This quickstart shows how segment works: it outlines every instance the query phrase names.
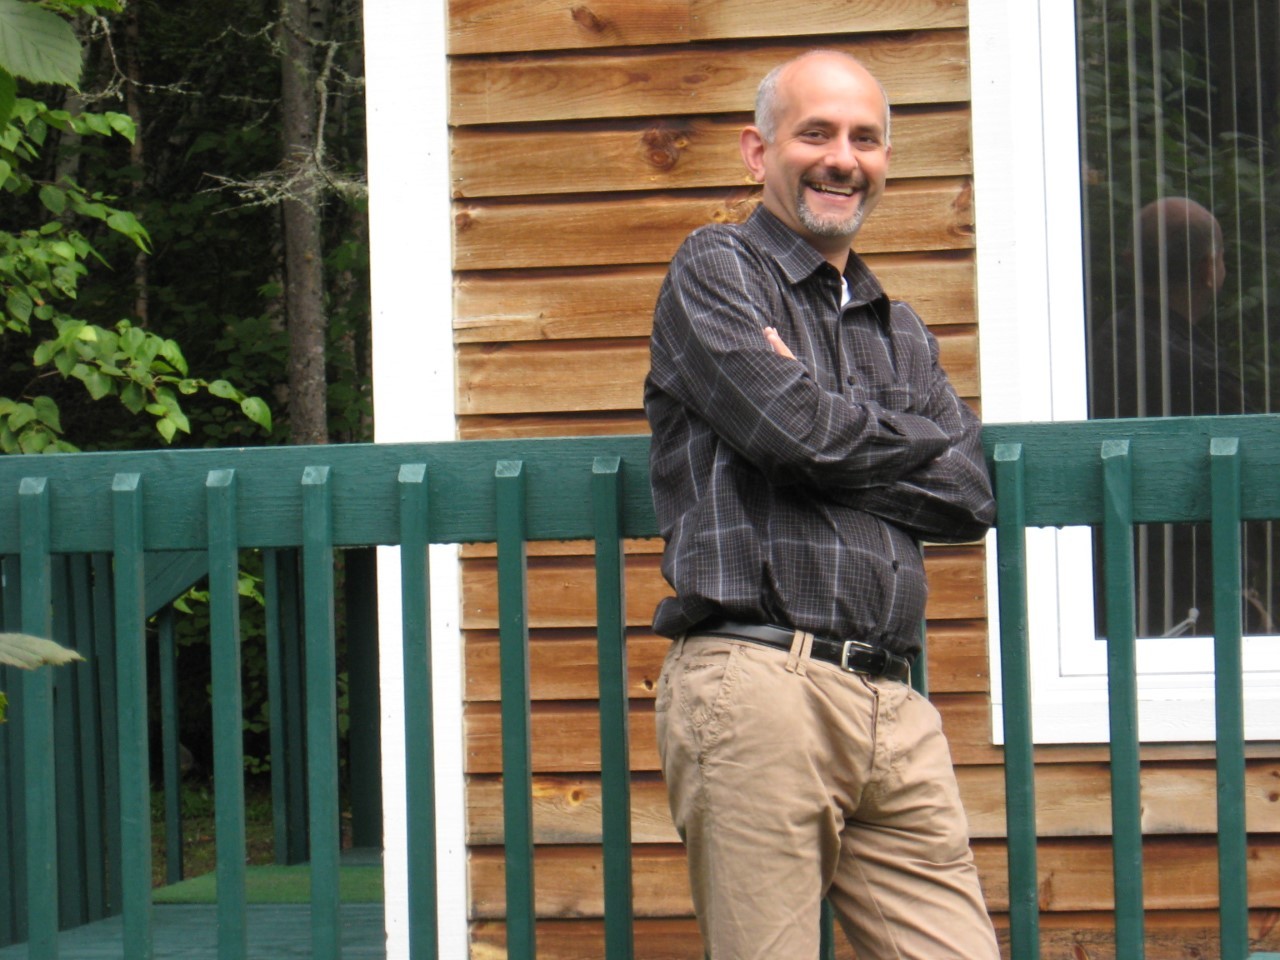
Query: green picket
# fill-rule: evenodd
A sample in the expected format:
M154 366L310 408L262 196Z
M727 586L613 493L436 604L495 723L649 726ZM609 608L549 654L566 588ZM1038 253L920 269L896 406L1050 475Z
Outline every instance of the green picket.
M410 956L415 960L435 960L439 957L437 848L435 828L436 810L434 787L434 708L431 660L431 621L427 469L425 464L408 464L401 466L398 477L399 491L404 717L406 776L407 843L409 854L409 930Z
M334 612L333 493L329 466L306 466L302 475L303 590L306 649L307 748L310 822L312 955L315 960L338 960L341 953L339 870L340 841L337 750L336 647Z
M1245 817L1245 780L1243 663L1242 646L1241 456L1238 438L1214 438L1210 445L1214 617L1216 752L1220 941L1223 960L1241 960L1248 955L1247 839Z
M499 461L495 467L496 527L497 549L505 859L505 881L507 904L507 952L511 960L532 960L536 955L535 932L530 694L527 603L526 520L526 473L522 461Z
M22 687L24 730L25 785L28 939L30 960L56 960L58 953L59 904L56 779L54 722L53 675L48 669L24 672ZM21 620L24 633L46 638L52 636L51 603L52 590L50 509L48 480L41 477L23 479L19 490L21 551Z
M241 685L241 650L238 585L239 553L236 532L238 485L234 469L211 470L206 481L208 542L209 608L210 624L213 713L218 942L218 960L241 960L248 955L248 934L245 916L247 898L245 801L243 745L243 701Z
M595 520L595 556L597 597L598 673L601 744L601 788L605 910L605 955L608 960L630 960L634 952L630 779L629 708L626 639L624 550L622 534L620 458L597 457L593 462L593 508Z
M1030 693L1031 674L1027 598L1025 487L1025 463L1021 443L1009 443L997 445L993 459L993 482L1000 508L996 533L1002 708L1003 717L1010 913L1010 941L1013 955L1026 960L1040 960L1039 911L1034 772L1034 747Z
M1133 527L1133 469L1129 440L1111 439L1104 441L1101 449L1104 495L1104 572L1107 608L1107 645L1112 824L1117 956L1140 960L1145 956L1139 743L1137 703Z
M120 473L112 481L115 633L117 660L120 819L121 825L121 904L123 916L123 954L131 960L151 960L154 930L151 913L151 856L150 779L147 704L147 670L145 632L145 561L143 531L144 504L142 475L135 473Z

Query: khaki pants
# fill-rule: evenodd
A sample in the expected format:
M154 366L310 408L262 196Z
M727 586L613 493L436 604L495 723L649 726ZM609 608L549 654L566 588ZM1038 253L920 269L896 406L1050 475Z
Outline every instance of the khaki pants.
M687 845L693 897L703 939L713 960L815 960L819 952L820 900L827 895L860 960L999 960L999 951L983 901L948 748L934 706L902 683L874 680L807 657L809 635L798 632L791 653L743 641L693 636L673 644L660 675L657 696L658 743L674 821Z

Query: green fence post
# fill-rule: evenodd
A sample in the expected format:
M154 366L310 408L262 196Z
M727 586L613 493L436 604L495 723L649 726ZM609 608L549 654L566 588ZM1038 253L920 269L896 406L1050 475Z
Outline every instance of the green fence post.
M57 802L58 910L60 928L77 927L87 922L84 832L85 798L82 791L81 764L82 753L78 724L78 670L69 667L52 671L55 743L54 760ZM52 557L52 638L63 646L84 650L75 643L75 621L69 577L69 556L61 554Z
M58 956L59 898L53 676L48 668L24 673L22 703L24 718L25 796L27 855L28 948L32 960L54 960ZM52 637L49 485L45 478L27 478L21 481L19 492L19 518L21 549L21 620L23 632L45 638Z
M70 571L75 648L84 653L87 662L79 665L75 674L79 714L77 718L81 753L80 781L83 787L83 861L82 874L88 921L96 921L107 915L105 880L107 861L103 817L103 740L113 733L104 727L99 687L102 653L96 649L94 629L93 597L90 579L91 556L79 554L70 558Z
M1134 580L1132 460L1129 441L1111 439L1102 442L1104 571L1107 608L1107 645L1112 806L1113 864L1115 891L1117 956L1132 960L1144 958L1143 869L1136 669L1136 634Z
M624 551L621 521L621 459L616 457L599 457L594 460L592 484L595 542L598 642L598 672L600 707L602 833L604 869L605 956L610 960L630 960L634 953L631 829L628 674L627 670Z
M411 960L437 960L439 952L436 822L433 689L432 685L428 497L426 464L405 464L399 470L400 539L406 784L407 835L409 887L409 936Z
M237 486L234 469L210 470L206 482L212 698L214 755L218 946L219 960L241 960L247 955L246 894L246 831L244 801L243 716L241 681L241 650L238 583L239 573Z
M1034 747L1030 693L1030 663L1027 594L1025 492L1025 463L1021 443L998 444L994 452L994 483L999 511L996 530L999 634L1003 712L1009 887L1011 954L1021 960L1040 960L1036 810L1034 775Z
M302 626L302 589L300 579L300 552L290 547L277 553L277 570L279 577L279 624L281 637L282 681L284 692L285 733L284 768L286 772L286 798L288 807L286 863L297 864L307 860L309 843L308 836L306 706L306 650Z
M1210 448L1214 614L1215 632L1215 692L1220 938L1222 960L1244 960L1248 953L1247 843L1244 788L1245 769L1243 700L1241 526L1241 460L1238 438L1212 438Z
M149 760L145 623L145 585L142 480L138 473L116 474L112 488L114 556L114 601L117 653L121 842L121 888L124 932L123 955L131 960L149 960L152 955L150 776Z
M381 741L376 549L371 546L345 550L346 661L348 676L348 782L352 847L379 849L383 847Z
M502 733L507 949L511 960L531 960L536 956L532 805L532 780L526 560L526 513L524 464L520 461L499 461L495 469L499 614L500 674Z
M105 869L104 911L109 917L122 911L122 830L121 805L117 652L111 559L110 554L98 553L91 557L93 576L92 590L94 645L97 663L102 727L99 733L102 739L104 847Z
M165 872L167 884L176 884L184 878L184 855L182 833L182 808L177 685L177 657L174 627L174 614L172 605L166 605L157 616L157 647L159 671L165 838Z
M340 833L338 791L336 681L336 646L334 625L333 516L329 466L309 466L303 473L303 580L304 602L311 869L311 914L313 957L317 960L337 960L341 951L339 867Z

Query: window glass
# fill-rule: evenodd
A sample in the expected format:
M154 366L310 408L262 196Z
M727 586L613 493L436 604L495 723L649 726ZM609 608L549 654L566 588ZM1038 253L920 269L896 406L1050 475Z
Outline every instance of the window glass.
M1089 415L1095 417L1252 414L1280 409L1280 328L1274 320L1280 291L1280 184L1276 171L1280 112L1280 4L1255 0L1077 0L1077 25ZM1141 636L1212 635L1214 617L1208 527L1146 526L1135 533L1138 627ZM1247 634L1276 633L1278 524L1249 523L1245 526L1244 593L1240 600Z

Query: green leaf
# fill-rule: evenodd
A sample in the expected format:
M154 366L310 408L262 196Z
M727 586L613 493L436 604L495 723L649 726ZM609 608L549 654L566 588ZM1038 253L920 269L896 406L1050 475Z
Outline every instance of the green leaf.
M16 79L6 70L0 69L0 126L6 125L13 114L16 99ZM7 172L4 178L0 180L3 184L3 179L7 179Z
M61 348L61 345L56 341L44 341L37 346L33 354L33 363L37 366L42 366L50 361Z
M208 386L209 393L216 397L224 399L239 399L241 395L239 391L231 384L225 380L219 379L211 382Z
M107 225L116 231L133 240L137 246L145 252L150 252L150 239L146 230L132 213L117 210L112 212L106 219Z
M8 427L16 433L26 425L34 420L36 416L34 407L29 404L21 403L15 405L14 411L9 415L7 423Z
M160 347L160 355L171 364L174 369L184 376L188 373L188 365L178 343L171 339L165 339Z
M157 421L156 426L158 431L167 443L172 442L177 430L175 423L170 419L166 417Z
M31 298L22 290L13 290L6 299L6 305L10 314L25 324L29 321L33 305Z
M84 382L93 400L99 400L113 392L113 385L111 379L99 370L91 367L85 367L80 379Z
M22 431L19 435L19 441L21 449L24 454L37 454L42 453L48 448L53 437L46 429L35 427Z
M82 66L81 47L69 22L36 4L19 0L0 0L0 67L13 75L38 83L53 83L77 88Z
M247 397L240 404L241 410L248 419L262 427L265 431L270 431L272 427L272 421L270 409L264 401L257 397Z
M136 131L134 121L128 115L110 111L104 114L112 130L125 138L131 143L135 141Z
M56 216L60 216L64 213L66 206L66 191L49 184L40 187L39 198L44 206Z
M136 414L142 411L146 401L144 391L137 383L129 382L121 391L121 401L131 412Z
M39 420L55 432L62 433L60 422L60 412L57 403L51 398L47 396L40 396L33 399L33 405Z

